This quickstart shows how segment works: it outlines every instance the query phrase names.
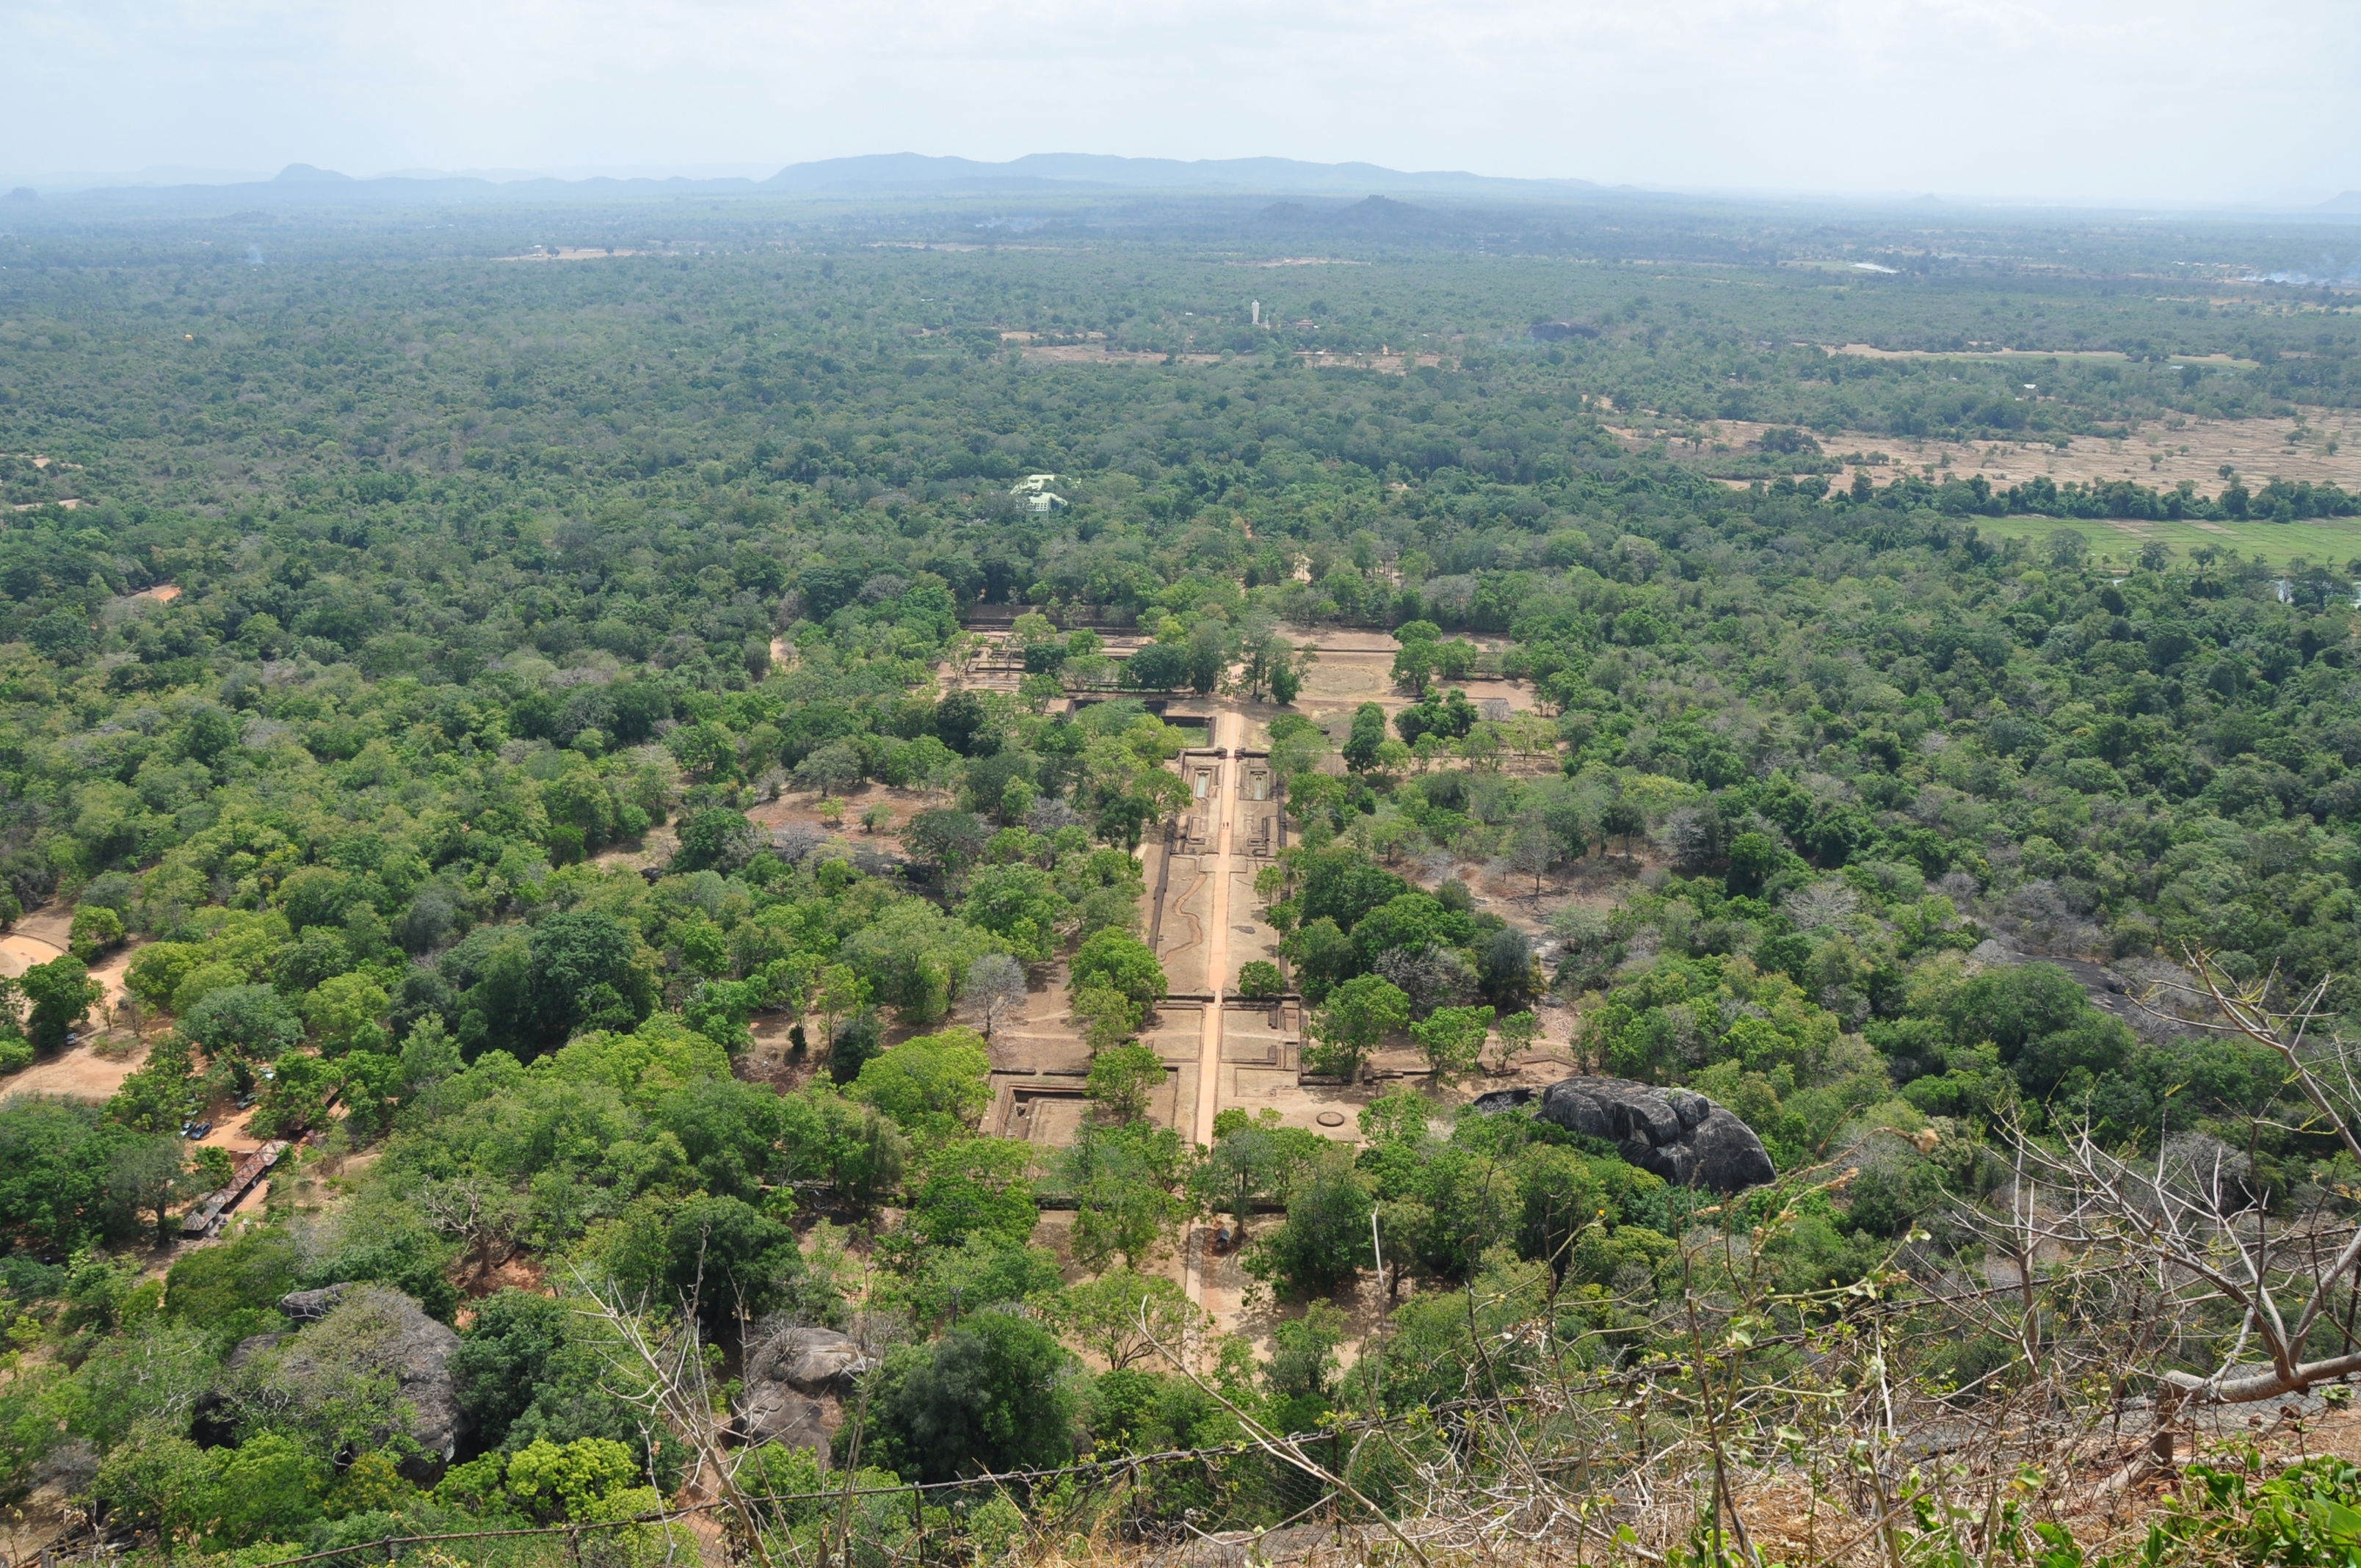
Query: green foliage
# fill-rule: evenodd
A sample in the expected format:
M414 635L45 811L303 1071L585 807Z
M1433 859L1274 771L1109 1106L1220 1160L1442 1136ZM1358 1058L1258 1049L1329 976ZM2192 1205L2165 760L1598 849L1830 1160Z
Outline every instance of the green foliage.
M1265 959L1252 959L1241 965L1238 977L1238 994L1251 1000L1277 999L1286 990L1284 978L1276 965Z
M84 905L76 908L71 923L69 942L71 955L86 964L123 943L126 934L121 916L116 910L103 905Z
M1256 1239L1244 1262L1248 1271L1294 1298L1323 1295L1374 1264L1371 1223L1374 1196L1345 1150L1338 1149L1308 1159L1290 1173L1285 1191L1286 1219L1278 1228Z
M1744 960L1665 959L1612 991L1590 1026L1596 1049L1608 1069L1620 1075L1660 1081L1728 1060L1756 1073L1780 1069L1808 1076L1825 1070L1839 1036L1838 1020L1810 1001L1784 975L1762 975Z
M1033 1157L1028 1145L1008 1139L971 1137L917 1150L917 1179L911 1184L907 1224L911 1237L923 1245L939 1248L961 1246L971 1236L981 1235L1015 1247L1028 1244L1039 1216L1030 1176Z
M1128 1266L1106 1270L1096 1278L1036 1299L1044 1320L1080 1349L1118 1372L1137 1365L1166 1368L1175 1357L1185 1361L1210 1321L1175 1281L1159 1275L1143 1275Z
M864 1062L849 1096L883 1113L913 1135L939 1138L972 1129L991 1103L989 1053L981 1036L961 1025L933 1035L915 1036Z
M596 1251L629 1299L677 1310L699 1317L709 1338L723 1339L764 1312L792 1306L820 1321L840 1315L840 1306L827 1285L809 1277L792 1229L738 1198L697 1194L671 1205L654 1196L642 1200L598 1235Z
M1345 1338L1345 1314L1330 1301L1312 1300L1301 1316L1280 1321L1273 1330L1274 1351L1263 1370L1266 1425L1282 1433L1312 1432L1325 1425L1337 1387L1335 1350Z
M1089 1126L1058 1161L1058 1179L1076 1201L1076 1214L1071 1235L1074 1256L1086 1269L1101 1270L1117 1255L1135 1269L1151 1260L1162 1250L1168 1232L1186 1212L1177 1191L1187 1177L1188 1147L1175 1130L1134 1123L1116 1126Z
M461 1406L474 1425L478 1441L495 1451L503 1445L512 1424L533 1403L549 1374L551 1361L566 1344L571 1309L555 1298L506 1288L482 1299L450 1363Z
M146 1141L142 1134L104 1118L97 1108L71 1102L21 1098L0 1103L0 1229L16 1247L61 1255L89 1242L126 1235L137 1219L110 1186L109 1177L118 1157Z
M631 1451L622 1443L601 1438L578 1438L561 1446L540 1439L508 1455L504 1478L506 1489L531 1515L544 1519L588 1522L608 1516L607 1506L615 1495L637 1485L640 1478Z
M1071 983L1077 992L1098 988L1121 993L1140 1008L1151 1008L1165 996L1169 982L1160 964L1145 943L1128 932L1110 929L1094 934L1077 950L1071 966Z
M1072 1458L1080 1399L1071 1358L1046 1327L1007 1311L987 1310L961 1318L958 1325L930 1343L901 1345L889 1352L871 1387L864 1451L896 1474L928 1481L950 1480L971 1475L1062 1464ZM849 1444L849 1427L836 1441Z
M1389 1034L1409 1024L1409 999L1400 988L1376 976L1363 975L1345 981L1329 994L1325 1007L1309 1028L1317 1047L1306 1052L1306 1065L1315 1070L1356 1080L1369 1053Z
M1103 1049L1093 1056L1086 1080L1086 1091L1100 1116L1117 1126L1137 1123L1147 1118L1155 1092L1166 1083L1167 1075L1162 1058L1153 1047L1136 1043Z
M884 1285L893 1299L906 1308L918 1326L931 1330L961 1314L998 1304L1055 1301L1063 1288L1057 1255L1046 1250L986 1232L969 1234L957 1246L928 1248L912 1273L889 1277Z
M319 1516L331 1468L286 1437L265 1432L232 1449L201 1449L185 1438L151 1428L111 1452L102 1463L95 1484L98 1492L128 1517L151 1523L168 1539L216 1552L265 1541L298 1540Z
M2320 482L1996 484L1888 461L1894 438L2037 442L2353 403L2354 321L2288 294L2285 311L2116 286L2186 261L2180 231L1855 226L1841 256L1907 249L1909 278L1839 268L1818 231L1641 214L1585 226L1513 216L1474 254L1450 222L1396 232L1251 330L1201 299L1202 242L1093 229L1090 250L844 248L803 215L719 214L705 258L454 275L497 230L281 225L302 270L224 269L109 224L15 226L6 417L60 464L2 458L0 914L73 900L72 954L0 988L0 1072L60 1048L101 999L82 966L123 940L151 1053L104 1111L34 1102L0 1106L0 1227L12 1262L60 1256L59 1356L0 1392L6 1467L70 1435L101 1449L100 1495L191 1549L341 1545L425 1506L577 1519L675 1465L605 1385L604 1344L538 1298L488 1297L462 1349L469 1406L499 1453L596 1456L603 1492L496 1460L429 1505L382 1475L381 1405L292 1368L283 1428L251 1398L243 1448L196 1449L176 1413L290 1285L382 1280L445 1313L509 1252L609 1270L728 1331L721 1297L827 1319L837 1303L790 1225L897 1209L878 1288L927 1329L1023 1321L985 1308L1028 1299L1054 1320L1026 1146L972 1137L989 1086L978 1044L955 1029L882 1050L881 1014L931 1031L986 957L1071 967L1104 1124L1038 1179L1074 1192L1090 1262L1151 1255L1187 1198L1228 1218L1275 1285L1316 1295L1374 1261L1430 1281L1394 1314L1392 1351L1338 1378L1316 1317L1285 1332L1264 1397L1290 1425L1349 1398L1400 1408L1521 1376L1508 1331L1546 1319L1552 1343L1620 1354L1693 1223L1744 1222L1526 1116L1459 1119L1399 1093L1372 1103L1356 1156L1268 1117L1225 1112L1203 1161L1139 1123L1153 1053L1129 1046L1168 981L1137 937L1140 840L1182 806L1176 730L1125 697L1049 711L1121 685L1294 696L1307 659L1277 627L1396 631L1408 707L1269 725L1290 832L1263 897L1316 1025L1312 1065L1350 1071L1406 1026L1444 1077L1532 1042L1544 984L1580 1003L1572 1049L1593 1068L1706 1091L1755 1127L1784 1168L1932 1119L1936 1156L1880 1152L1751 1254L1781 1289L1856 1278L1977 1186L1979 1133L2006 1113L2043 1135L2086 1119L2112 1147L2200 1131L2246 1151L2273 1195L2352 1186L2267 1055L2125 1028L2066 970L1966 959L1987 936L2133 964L2193 946L2361 1017L2361 757L2352 684L2351 493ZM948 1339L899 1350L901 1466L944 1475L1092 1440L1138 1448L1224 1430L1197 1392L1127 1360L1082 1398L1060 1356L941 1352ZM165 1223L188 1172L178 1130L259 1093L258 1129L321 1127L337 1089L344 1146L382 1140L330 1189L287 1172L307 1212L177 1261L161 1294L88 1251ZM1548 876L1606 850L1647 860L1616 904L1553 916L1557 967L1433 857ZM789 788L844 795L869 779L895 790L907 881L747 815ZM933 694L963 615L1016 607L1025 690ZM778 1008L828 1054L832 1086L739 1085L729 1059ZM1030 360L999 331L1105 335L1128 369ZM1451 348L1398 376L1292 366L1417 340ZM1036 515L1006 493L1032 467L1057 467L1067 510ZM905 1516L862 1502L855 1539L911 1555ZM1515 717L1486 721L1465 682L1519 681ZM1119 668L1076 615L1154 638ZM2097 350L2041 364L1956 352L1963 343ZM2152 524L2136 567L2102 518ZM1268 999L1285 980L1257 960L1238 989Z
M103 987L90 980L82 959L70 955L28 967L15 983L27 1006L22 1033L37 1053L51 1053L63 1048L70 1032L83 1023L91 1008L104 998Z
M1017 864L985 866L972 880L960 915L966 923L1003 938L1011 953L1028 963L1049 959L1057 946L1058 932L1069 910L1049 874L1034 866Z
M1411 1033L1425 1050L1436 1082L1448 1084L1474 1070L1478 1064L1484 1042L1491 1027L1495 1010L1488 1006L1436 1009L1428 1018L1411 1026Z

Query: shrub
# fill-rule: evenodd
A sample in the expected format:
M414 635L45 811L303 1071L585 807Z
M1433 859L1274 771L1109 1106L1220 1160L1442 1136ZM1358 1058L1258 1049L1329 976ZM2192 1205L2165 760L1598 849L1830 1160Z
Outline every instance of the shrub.
M1284 979L1277 966L1267 960L1257 959L1249 961L1241 966L1238 975L1238 992L1244 997L1256 1000L1276 999L1284 992Z

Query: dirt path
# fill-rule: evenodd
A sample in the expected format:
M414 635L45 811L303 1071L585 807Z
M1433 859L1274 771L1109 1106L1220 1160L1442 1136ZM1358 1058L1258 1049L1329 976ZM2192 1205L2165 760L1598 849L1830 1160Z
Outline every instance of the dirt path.
M1205 988L1211 999L1204 1008L1194 1137L1200 1143L1210 1146L1215 1139L1213 1126L1218 1109L1223 1034L1223 995L1229 942L1230 864L1236 793L1235 762L1225 757L1219 763L1214 788L1220 794L1220 823L1216 839L1204 956ZM1223 748L1237 726L1235 716L1223 711L1214 715L1210 725L1213 745Z
M1207 1003L1203 1007L1193 1136L1198 1145L1210 1147L1213 1143L1223 1068L1224 1005L1229 941L1230 862L1235 811L1237 770L1226 756L1220 762L1213 789L1218 796L1219 825L1213 835L1215 869L1212 877L1203 957ZM1214 1261L1212 1255L1213 1231L1202 1223L1192 1223L1182 1241L1186 1287L1191 1299L1202 1307L1208 1306L1208 1288ZM1235 713L1217 709L1209 724L1209 740L1216 748L1227 747L1243 729Z
M136 948L126 946L104 958L89 973L103 987L104 998L78 1032L82 1037L66 1050L0 1080L0 1098L26 1095L54 1096L99 1103L113 1098L126 1078L144 1061L147 1049L116 1026L126 996L124 975ZM0 936L0 976L16 978L31 967L65 956L72 911L54 905L25 916L6 936Z

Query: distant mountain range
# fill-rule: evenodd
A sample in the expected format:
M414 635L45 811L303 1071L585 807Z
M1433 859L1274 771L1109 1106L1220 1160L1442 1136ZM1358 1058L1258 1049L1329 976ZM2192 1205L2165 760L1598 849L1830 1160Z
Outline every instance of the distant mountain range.
M1189 161L1085 154L1032 154L1000 163L896 152L791 164L767 179L487 177L424 171L360 180L305 163L291 164L268 181L99 182L41 192L58 199L114 204L251 202L263 205L356 205L491 200L591 201L687 195L829 197L1154 192L1281 196L1433 195L1547 202L1594 200L1608 193L1634 193L1633 187L1607 188L1587 181L1506 179L1457 171L1407 172L1362 162L1323 164L1271 157Z
M1558 206L1670 198L1671 192L1573 179L1504 178L1455 170L1404 171L1366 162L1321 163L1278 158L1186 160L1072 153L1038 153L999 162L894 152L792 163L766 178L697 176L566 177L503 170L456 172L420 170L360 179L305 163L291 163L269 180L182 167L159 167L125 175L85 174L0 182L13 212L36 202L173 208L391 207L503 202L582 203L688 197L780 197L800 200L1144 194L1288 198L1406 197ZM2361 216L2361 191L2349 191L2317 203L2199 210ZM1907 199L1899 195L1808 196L1692 192L1689 200L1835 202L1888 207ZM1354 218L1399 225L1409 216L1379 210ZM1942 197L1919 196L1920 204L1946 205ZM1316 210L1308 215L1325 221L1335 214Z
M791 165L762 183L766 189L818 193L843 192L879 192L1018 185L1037 189L1143 190L1254 194L1454 193L1560 200L1598 193L1605 188L1588 181L1507 179L1456 171L1404 172L1365 162L1325 164L1276 158L1184 160L1070 153L1031 154L1001 163L903 153L843 158Z

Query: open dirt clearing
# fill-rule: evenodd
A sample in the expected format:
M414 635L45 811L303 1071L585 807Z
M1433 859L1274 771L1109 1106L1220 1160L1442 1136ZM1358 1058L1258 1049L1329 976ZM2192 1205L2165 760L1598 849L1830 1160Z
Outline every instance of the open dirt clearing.
M567 261L613 258L638 256L641 252L629 248L577 247L560 247L555 250L537 250L515 256L494 258L495 261L518 262Z
M2177 430L2158 422L2119 440L2076 436L2062 449L2042 443L1951 442L1850 431L1817 438L1829 456L1883 454L1890 462L1864 466L1876 484L1885 485L1902 473L1934 469L1936 477L1982 475L1999 488L2046 476L2057 483L2133 480L2153 488L2170 489L2186 478L2209 497L2224 486L2220 467L2231 465L2251 487L2276 477L2361 489L2361 411L2315 409L2303 420L2191 421ZM1612 430L1636 450L1664 440L1669 456L1708 472L1751 452L1771 425L1730 419L1687 426L1641 419ZM1829 481L1838 488L1850 485L1855 467L1848 465Z
M1112 348L1101 344L1029 345L1023 351L1026 360L1045 363L1102 365L1152 365L1167 363L1171 357L1161 352L1150 350L1134 351ZM1180 362L1194 364L1211 364L1219 362L1219 354L1198 352L1178 356Z
M116 1094L126 1078L144 1061L147 1053L144 1047L132 1047L126 1036L115 1055L90 1042L77 1044L57 1057L44 1059L15 1075L0 1079L0 1099L26 1096L56 1097L102 1103ZM115 1043L109 1037L108 1050L116 1050Z

